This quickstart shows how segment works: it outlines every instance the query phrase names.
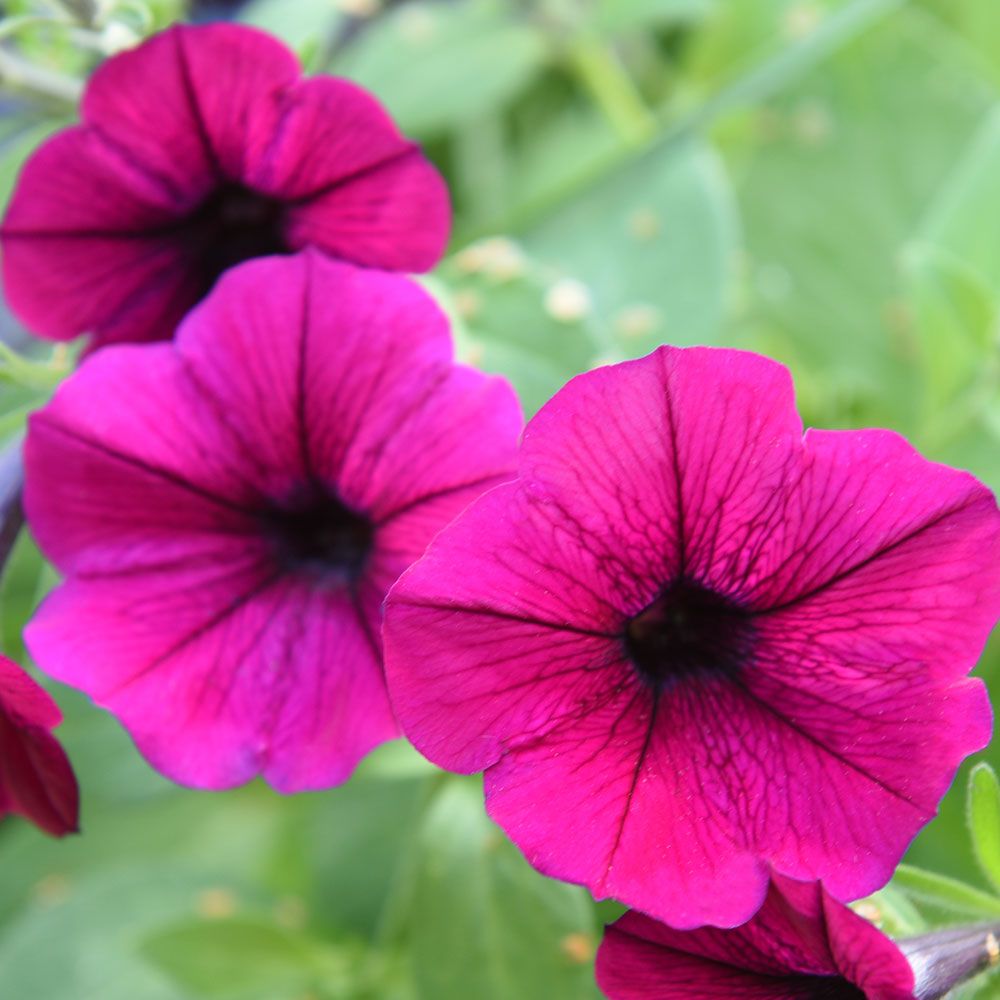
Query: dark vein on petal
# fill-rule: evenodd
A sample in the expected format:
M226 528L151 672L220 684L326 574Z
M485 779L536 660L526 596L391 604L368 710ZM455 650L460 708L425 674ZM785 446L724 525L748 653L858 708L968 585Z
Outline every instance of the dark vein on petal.
M605 639L621 639L624 635L620 632L610 633L593 630L565 623L558 623L519 614L503 612L495 609L464 605L452 605L436 602L415 601L406 598L404 603L408 606L454 613L478 615L556 630L569 632L579 635Z
M296 378L297 399L296 404L296 428L299 451L304 473L310 481L315 481L316 477L312 460L308 432L306 391L308 351L311 322L310 312L313 259L306 257L302 290L300 326L301 330L298 348L298 364Z
M763 616L786 610L804 602L865 568L872 563L938 525L943 521L972 507L981 498L973 497L958 506L945 511L911 531L895 541L876 551L856 564L836 574L817 586L782 603L768 607L753 610L754 616Z
M173 32L178 65L183 88L200 139L203 145L206 157L216 176L220 179L225 177L215 149L211 141L198 99L191 75L189 61L182 38L182 29L176 27Z
M281 571L277 571L256 582L251 589L238 595L214 615L161 654L139 671L116 686L102 698L114 697L133 684L161 666L179 652L221 624L267 590L286 575Z
M858 764L854 762L813 735L774 706L759 696L737 677L731 677L730 681L755 703L804 739L848 768L871 782L893 797L917 811L921 816L926 815L926 810L897 790L886 784L880 779Z
M677 518L678 575L683 577L686 570L687 555L686 548L686 529L684 503L682 489L682 476L679 459L677 433L670 381L667 377L665 400L669 434L671 446L671 461L675 482Z
M135 456L121 452L99 441L84 436L60 424L45 420L43 426L124 464L129 465L172 484L190 493L230 511L253 517L256 513L253 509L223 497L163 467L150 464Z
M404 160L420 152L420 148L416 143L408 142L403 148L336 178L305 194L292 198L286 199L286 204L293 207L299 207L325 196L342 187L346 186Z
M635 766L633 770L632 777L617 829L615 838L609 854L609 858L606 868L605 879L609 876L613 867L616 855L619 849L631 808L641 772L652 744L660 703L660 695L654 695L646 731L641 749ZM630 700L629 711L632 703Z
M432 501L457 493L494 483L501 477L497 473L490 473L467 482L448 487L417 497L403 504L382 516L375 524L374 528L381 528L391 521L415 508Z

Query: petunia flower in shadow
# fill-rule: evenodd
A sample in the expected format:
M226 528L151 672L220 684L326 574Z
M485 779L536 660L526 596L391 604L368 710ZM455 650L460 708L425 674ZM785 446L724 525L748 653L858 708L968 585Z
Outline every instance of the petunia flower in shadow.
M451 220L445 184L414 143L405 139L373 97L349 81L327 77L302 79L295 55L272 37L247 26L218 23L198 26L176 26L105 62L90 79L81 104L82 122L45 141L23 168L1 229L5 291L11 307L35 333L59 340L91 331L93 345L169 338L185 313L207 294L223 271L247 259L315 246L338 259L389 270L420 271L434 266L443 251Z
M991 715L983 683L967 677L1000 610L1000 515L990 492L969 475L925 460L888 430L802 432L787 370L765 358L738 351L662 348L645 358L583 374L569 383L533 419L524 433L519 479L491 491L449 526L389 594L384 630L388 681L398 719L413 743L436 764L462 773L484 769L488 811L543 873L590 887L678 927L740 925L762 905L770 869L804 881L822 878L837 899L855 899L884 885L913 835L932 817L961 760L989 740Z
M900 949L877 928L825 893L819 883L799 883L776 877L761 909L748 923L731 930L705 928L680 932L632 910L607 929L597 955L597 982L609 1000L916 1000L914 973Z
M50 731L61 722L61 713L52 698L16 664L0 654L0 817L12 813L23 816L51 835L59 837L78 831L79 799L77 782L71 765L61 745Z
M223 277L216 290L182 325L175 342L101 350L59 388L52 403L30 419L26 447L26 518L41 548L68 578L44 603L26 630L26 641L42 670L85 691L119 717L151 764L178 782L211 789L237 785L260 773L279 791L324 788L346 779L358 760L374 746L398 734L384 687L379 632L383 599L391 583L419 555L436 532L484 489L510 477L521 420L516 399L506 383L454 363L447 321L426 294L407 278L343 265L311 252L251 262Z

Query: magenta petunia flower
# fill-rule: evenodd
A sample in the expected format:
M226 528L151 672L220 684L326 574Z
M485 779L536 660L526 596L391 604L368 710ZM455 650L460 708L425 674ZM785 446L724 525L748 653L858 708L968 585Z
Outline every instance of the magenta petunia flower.
M311 245L346 261L391 270L421 271L434 265L444 250L451 218L445 184L414 143L406 140L374 98L348 81L326 77L302 79L296 57L282 43L253 28L229 24L174 27L105 62L88 82L81 109L82 123L47 140L24 166L2 227L4 285L11 307L35 333L58 340L93 332L93 344L169 338L185 313L211 289L222 271L252 257L292 252Z
M395 709L406 734L434 763L462 773L484 769L488 811L542 872L611 896L678 927L742 924L762 905L770 869L804 881L823 878L837 899L857 898L884 884L914 833L932 816L961 759L989 741L990 711L982 681L966 679L1000 610L1000 517L993 496L971 476L924 460L893 432L802 432L787 370L764 358L736 351L662 348L647 357L578 376L544 407L525 430L518 480L491 491L452 524L390 593L385 624L387 673Z
M0 654L0 817L14 812L26 818L51 835L61 836L78 831L79 799L77 782L71 765L61 745L50 731L61 722L61 713L52 698L16 664Z
M818 883L799 883L776 877L761 910L747 924L731 930L705 928L680 932L632 910L607 929L597 955L597 982L609 1000L915 1000L914 974L907 960L894 943L871 924L829 896Z
M521 422L516 399L506 383L453 363L447 321L424 292L406 278L339 264L308 250L304 255L251 262L223 277L214 293L183 322L174 343L125 346L100 351L59 388L52 403L30 419L26 450L26 515L40 547L69 579L48 597L26 630L26 642L43 671L83 690L119 717L153 766L182 783L213 788L237 785L259 772L280 791L327 787L345 779L368 749L398 734L385 691L379 633L382 603L389 586L442 526L484 489L510 476Z

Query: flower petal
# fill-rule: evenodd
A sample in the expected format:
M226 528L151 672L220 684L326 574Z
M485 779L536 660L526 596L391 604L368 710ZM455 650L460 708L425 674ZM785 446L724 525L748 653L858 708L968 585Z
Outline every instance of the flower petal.
M179 204L191 208L221 179L242 180L248 167L269 143L278 119L280 93L298 79L300 70L294 55L275 38L247 26L218 23L194 27L177 25L150 38L140 46L105 62L92 77L83 99L82 115L85 122L173 193Z
M871 1000L913 1000L913 974L900 950L873 926L827 895L818 883L800 883L777 878L761 910L746 924L728 931L709 927L688 931L677 930L632 910L607 929L597 956L597 980L610 1000L719 1000L730 997L763 1000L810 1000L813 996L858 996L857 983Z
M335 489L345 502L382 524L430 498L457 512L479 493L510 475L513 443L522 420L516 398L506 382L454 364L447 319L419 287L394 275L359 269L308 251L295 257L251 261L226 275L211 299L195 312L178 335L178 349L199 376L200 392L211 397L237 439L254 442L258 464L275 471L268 490L281 494L278 472L296 479L311 475ZM273 291L264 298L255 293L264 283ZM242 370L239 380L229 376L232 370Z
M151 764L175 780L192 786L219 789L241 784L261 771L281 792L324 787L346 780L357 761L375 745L397 735L369 628L344 590L316 590L280 575L252 551L222 559L187 561L174 567L129 574L126 590L119 578L72 579L50 595L25 631L30 650L52 676L84 689L121 720ZM81 633L80 620L91 625Z
M49 731L61 722L61 713L49 695L14 663L0 656L0 814L14 812L24 816L53 836L62 836L78 830L79 796L76 779L65 752Z
M248 180L255 186L292 202L286 235L294 247L316 244L335 256L366 265L396 270L423 271L435 265L444 251L450 227L450 207L447 189L441 177L415 144L402 137L392 121L374 98L348 81L320 77L303 81L287 95L285 112L274 143Z
M132 337L152 340L151 330L174 324L179 317L175 299L184 295L187 273L179 252L164 235L171 221L171 206L163 190L91 131L73 127L44 143L26 164L4 220L2 233L4 288L12 309L37 333L59 339L70 339L86 328L111 327L110 339L124 335L114 332L124 326Z

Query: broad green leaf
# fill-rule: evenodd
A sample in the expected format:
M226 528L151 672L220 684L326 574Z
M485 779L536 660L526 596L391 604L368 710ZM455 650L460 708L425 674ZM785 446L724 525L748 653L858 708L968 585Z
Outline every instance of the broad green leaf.
M470 246L446 267L443 277L446 284L438 292L447 296L445 307L455 315L460 358L482 370L507 376L517 391L526 415L530 416L574 375L589 369L608 348L587 295L577 284L560 282L557 271L545 267L509 240L492 239ZM573 301L574 291L585 296L582 301Z
M154 927L196 911L200 894L215 883L202 874L163 863L86 877L79 881L56 877L40 878L36 900L0 933L0 966L3 970L3 991L8 997L63 1000L191 1000L190 996L140 957L139 945Z
M597 0L592 16L594 25L600 32L612 35L640 29L695 22L705 17L713 8L715 0Z
M283 827L267 865L268 883L301 897L319 920L359 935L371 937L384 919L386 906L406 868L408 850L432 785L439 773L435 771L433 776L377 777L358 775L347 784L323 794L281 799L276 819Z
M529 20L518 16L518 7L493 0L471 0L460 5L448 6L420 1L407 4L379 19L345 52L334 69L372 90L386 105L404 131L424 135L441 132L506 104L530 83L544 63L547 52L542 34Z
M983 358L989 354L997 320L997 301L989 286L975 270L957 256L931 244L914 244L909 248L903 263L909 301L912 305L914 325L919 340L928 399L933 419L940 416L941 408L958 393L967 388L981 370Z
M911 322L901 294L898 266L932 198L952 172L956 149L964 148L995 98L991 85L962 51L942 45L936 20L906 7L853 42L796 86L756 112L751 122L753 148L741 184L748 248L747 272L751 314L769 334L769 348L781 357L822 372L833 415L864 423L886 423L904 430L914 417L920 375Z
M335 0L250 0L239 12L239 20L277 35L297 51L302 52L335 32L343 17Z
M995 214L1000 210L1000 110L987 117L930 205L917 233L919 239L945 252L971 270L982 280L994 288L1000 286L1000 228L996 224Z
M1000 918L1000 899L958 880L906 864L898 866L893 878L893 884L901 888L914 899L940 909L961 914L968 918Z
M140 949L142 956L185 991L198 997L244 1000L299 1000L305 992L327 983L342 982L349 973L351 957L300 931L289 930L262 918L239 917L225 919L184 921L156 930L143 941Z
M1000 782L989 764L981 762L972 769L969 779L967 800L968 820L973 848L980 867L995 889L1000 890Z
M521 235L528 253L556 274L582 282L593 303L593 321L608 339L609 351L624 357L640 356L663 342L683 345L716 340L731 294L735 269L738 223L726 173L708 147L698 141L678 141L644 155L584 190Z
M485 814L479 782L451 779L438 791L418 835L418 863L406 927L414 978L420 1000L512 1000L597 999L591 957L596 943L592 907L583 889L544 878L532 869Z
M890 882L887 886L852 906L860 915L874 922L891 937L895 937L919 934L927 929L927 924L904 890L896 882Z

